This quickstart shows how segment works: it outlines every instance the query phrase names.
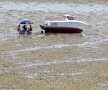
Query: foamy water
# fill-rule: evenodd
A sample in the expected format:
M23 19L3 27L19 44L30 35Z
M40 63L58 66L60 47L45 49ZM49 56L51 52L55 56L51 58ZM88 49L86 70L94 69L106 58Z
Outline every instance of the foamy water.
M24 10L28 11L32 11L32 12L36 11L51 12L66 12L81 13L87 13L94 12L98 12L102 11L107 13L108 12L107 8L108 10L108 8L107 4L97 4L93 3L89 4L76 4L70 3L72 4L68 3L64 4L66 3L59 3L61 4L56 3L56 2L52 4L53 3L44 3L34 2L32 3L28 2L30 3L20 2L21 3L17 2L2 2L1 4L0 2L1 9L4 10L21 10L26 11Z
M38 62L36 63L28 62L28 65L25 61L25 63L24 62L19 64L27 64L24 66L24 65L20 67L26 68L30 68L36 66L40 66L53 65L57 65L55 64L59 65L57 64L70 63L79 63L92 62L97 62L95 61L99 62L98 61L104 62L103 61L107 63L108 62L108 58L95 58L97 59L89 58L84 58L86 59L78 60L71 60L73 59L67 60L58 60L47 62Z

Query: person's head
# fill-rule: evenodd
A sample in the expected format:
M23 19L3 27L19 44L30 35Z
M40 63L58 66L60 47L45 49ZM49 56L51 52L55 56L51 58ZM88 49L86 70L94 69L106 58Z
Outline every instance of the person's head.
M20 25L17 26L20 27Z
M22 26L25 27L26 27L26 25Z

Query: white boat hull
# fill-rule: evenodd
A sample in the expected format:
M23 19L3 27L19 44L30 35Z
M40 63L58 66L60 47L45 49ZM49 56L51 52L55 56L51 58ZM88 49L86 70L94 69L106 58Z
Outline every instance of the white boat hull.
M87 25L88 27L88 24L84 22L77 20L66 20L62 21L47 21L43 24L45 25L40 25L40 26L44 31L45 29L45 33L80 33L84 30Z

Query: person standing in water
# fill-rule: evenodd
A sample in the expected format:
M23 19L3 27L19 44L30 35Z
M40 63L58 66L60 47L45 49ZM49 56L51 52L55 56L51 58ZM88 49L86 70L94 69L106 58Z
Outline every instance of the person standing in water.
M21 29L20 30L20 25L18 25L17 30L19 33Z
M22 34L21 26L19 25L18 24L17 31L20 33L18 34Z
M25 24L23 27L22 34L26 34L25 33L27 30L27 26Z
M32 31L32 27L31 24L29 30Z
M32 32L32 26L30 24L29 30L28 28L27 34L31 34Z

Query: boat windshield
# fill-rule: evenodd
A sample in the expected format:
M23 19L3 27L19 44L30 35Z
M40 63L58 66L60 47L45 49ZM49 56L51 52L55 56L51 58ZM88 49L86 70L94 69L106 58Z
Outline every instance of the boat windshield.
M67 16L67 19L70 20L75 20L75 17L69 16Z
M75 17L73 16L68 15L64 15L65 20L75 20Z

